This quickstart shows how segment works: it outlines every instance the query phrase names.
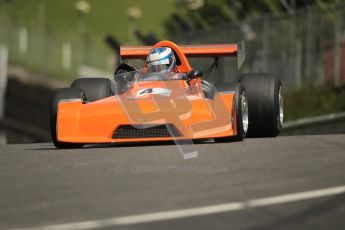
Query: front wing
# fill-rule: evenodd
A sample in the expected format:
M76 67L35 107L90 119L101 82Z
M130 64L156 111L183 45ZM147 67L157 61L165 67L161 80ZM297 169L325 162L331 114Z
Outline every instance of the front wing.
M132 142L159 141L191 139L204 139L233 136L237 134L236 127L234 105L234 92L224 92L216 94L213 100L195 96L187 96L183 98L167 99L162 98L139 100L121 100L119 96L114 96L94 102L84 104L81 100L76 100L60 101L58 106L57 127L57 138L59 142L82 143L99 143Z

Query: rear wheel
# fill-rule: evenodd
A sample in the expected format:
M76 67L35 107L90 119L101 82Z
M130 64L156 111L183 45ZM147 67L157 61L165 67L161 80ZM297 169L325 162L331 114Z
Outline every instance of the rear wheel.
M59 101L64 100L75 99L79 99L84 100L84 95L82 91L82 90L75 88L60 88L62 89L57 89L55 90L51 99L50 108L50 115L51 137L54 144L57 148L80 148L84 145L80 143L71 143L61 142L57 140L57 113L58 105Z
M114 91L112 85L111 81L107 78L80 78L75 80L74 80L71 86L73 88L77 88L81 89L84 93L88 101L91 102L106 98L112 96Z
M214 138L215 142L222 142L237 141L241 141L245 138L248 128L249 121L248 116L248 102L245 89L240 85L237 86L231 89L235 90L235 96L234 100L235 104L235 114L237 114L231 118L236 120L235 121L237 133L235 136L234 136L218 138Z
M240 79L240 83L245 89L247 93L249 108L249 118L248 137L274 137L278 135L282 127L283 119L283 105L282 84L280 80L273 75L269 74L244 74Z

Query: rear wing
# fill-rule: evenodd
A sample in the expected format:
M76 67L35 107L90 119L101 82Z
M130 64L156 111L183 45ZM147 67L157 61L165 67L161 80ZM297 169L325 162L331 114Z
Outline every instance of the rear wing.
M184 53L186 57L200 58L205 57L237 57L238 61L238 69L242 65L245 59L245 47L243 41L237 44L214 44L192 45L177 45L183 54ZM120 46L120 55L122 59L145 59L153 47L154 46Z

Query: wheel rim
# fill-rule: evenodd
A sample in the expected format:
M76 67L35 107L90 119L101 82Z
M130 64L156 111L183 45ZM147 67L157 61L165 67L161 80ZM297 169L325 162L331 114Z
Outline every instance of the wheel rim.
M247 132L249 123L248 114L248 102L245 92L243 92L241 96L241 104L242 120L243 130L246 135Z
M280 126L282 126L284 117L283 104L282 88L281 86L279 89L279 118L278 116Z

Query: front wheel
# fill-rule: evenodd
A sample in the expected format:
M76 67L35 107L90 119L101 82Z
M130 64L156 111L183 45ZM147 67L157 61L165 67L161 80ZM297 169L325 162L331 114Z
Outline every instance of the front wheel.
M244 74L240 79L240 83L245 89L247 94L249 106L249 118L248 137L274 137L278 135L282 127L284 110L283 112L283 103L282 84L280 80L271 74Z
M89 102L93 102L99 100L112 96L114 92L113 86L111 82L108 78L80 78L74 80L71 86L71 88L76 88L82 90L86 97Z

